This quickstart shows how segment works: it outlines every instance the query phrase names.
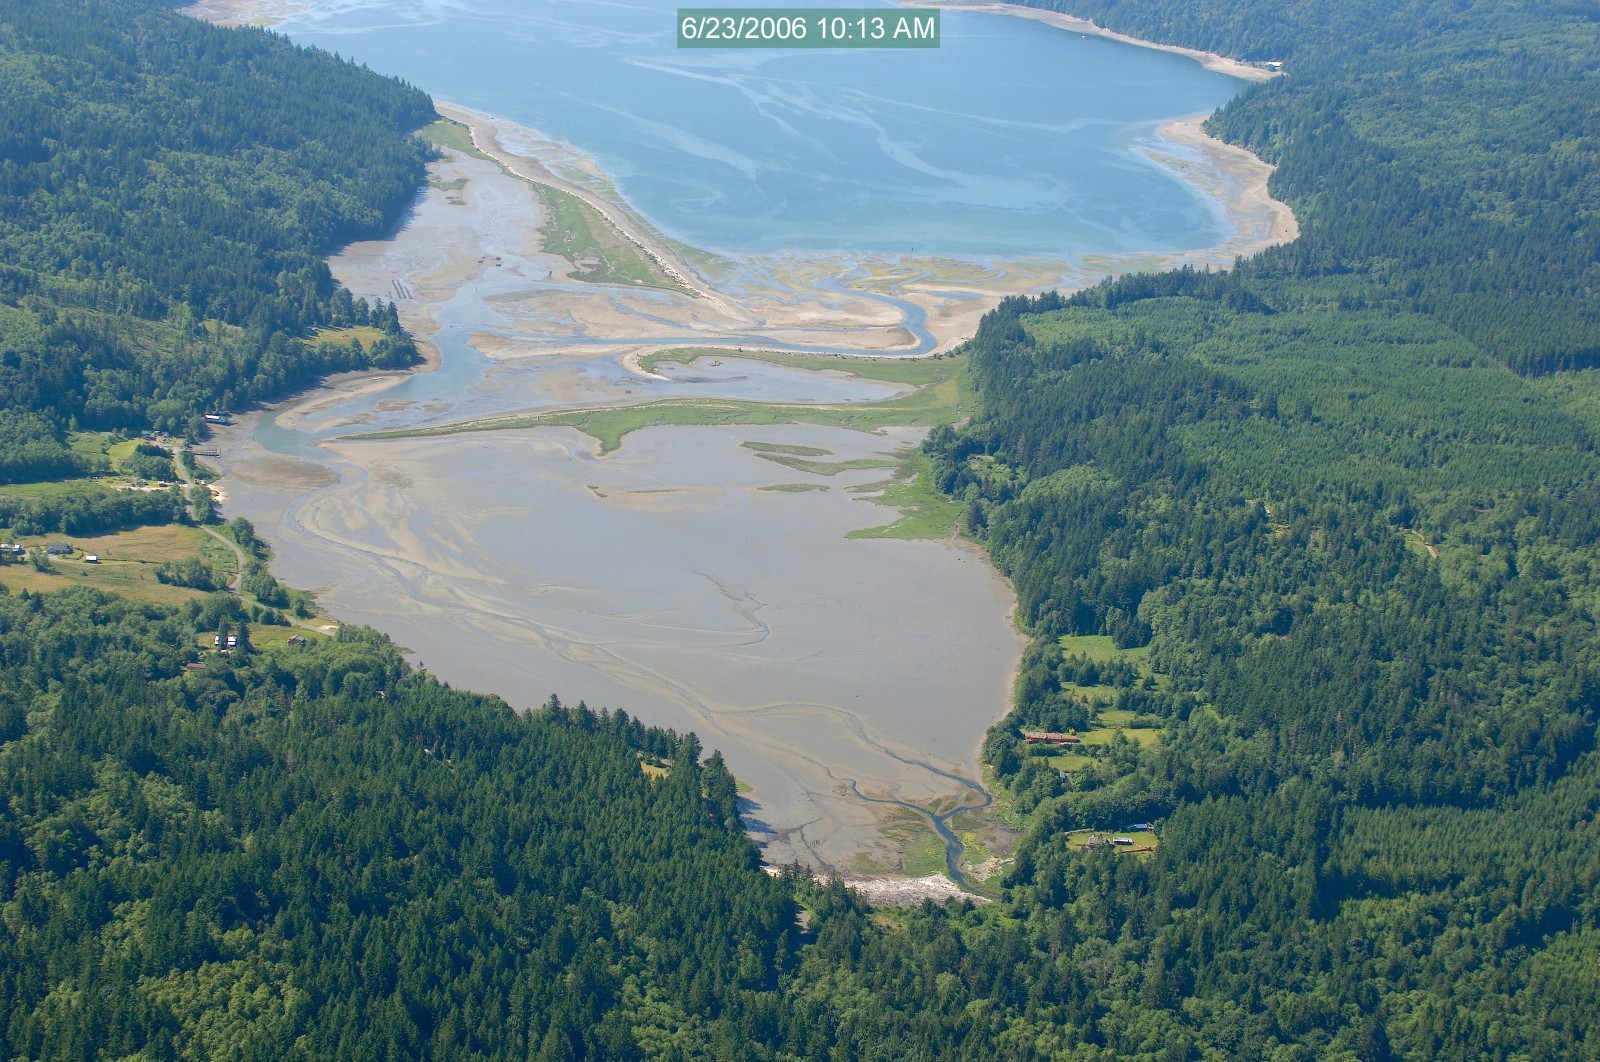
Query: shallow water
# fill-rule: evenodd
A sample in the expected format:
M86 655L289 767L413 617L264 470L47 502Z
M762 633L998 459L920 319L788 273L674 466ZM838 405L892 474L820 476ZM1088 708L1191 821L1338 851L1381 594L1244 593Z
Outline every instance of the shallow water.
M830 251L1078 256L1085 253L1175 250L1215 245L1224 233L1215 203L1132 148L1160 120L1212 110L1238 91L1239 82L1177 56L1069 33L1019 18L945 10L940 49L911 51L678 50L674 22L677 0L449 0L347 0L319 4L277 27L299 42L319 45L416 83L444 99L518 122L589 153L636 209L669 235L695 246L725 252Z

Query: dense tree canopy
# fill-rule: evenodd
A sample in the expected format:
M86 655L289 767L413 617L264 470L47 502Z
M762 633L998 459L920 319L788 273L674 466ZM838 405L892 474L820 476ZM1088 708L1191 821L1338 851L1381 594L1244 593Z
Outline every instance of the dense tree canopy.
M225 593L177 614L78 590L40 597L0 594L0 851L0 1039L9 1058L633 1058L653 1042L738 1042L735 1016L769 1013L798 932L786 886L755 870L756 852L732 810L733 783L718 757L701 763L691 739L578 705L517 714L499 700L453 691L407 668L384 638L350 628L335 640L269 653L212 654L186 669L206 631L239 629L238 604ZM641 769L641 756L671 757L672 770L655 781Z
M1019 996L997 1012L994 1035L1087 1057L1591 1058L1600 1041L1581 1001L1600 986L1597 918L1600 682L1595 628L1599 391L1586 373L1534 381L1511 374L1590 365L1600 348L1594 223L1596 23L1563 6L1409 5L1104 4L1054 3L1130 33L1288 64L1288 76L1240 95L1213 126L1279 164L1273 187L1297 208L1306 236L1221 276L1187 271L1124 278L1070 298L1012 299L984 320L968 351L983 410L968 426L935 432L928 445L941 486L967 500L968 524L1011 578L1036 639L1024 663L1015 711L989 735L985 755L1031 827L1017 854L1006 911L1031 927L1021 938L985 921L959 932L967 948L1011 947ZM1023 728L1087 728L1112 715L1162 729L1157 746L1113 745L1087 767L1058 771L1020 739ZM1161 844L1147 859L1082 852L1068 831L1138 821L1159 821ZM1131 651L1105 662L1076 649L1090 634ZM864 982L893 984L886 964L853 963ZM973 988L971 998L1005 1004L1003 991Z
M427 148L407 134L431 119L426 95L318 52L295 48L265 31L223 31L144 0L5 0L0 12L0 404L49 415L59 426L196 428L200 413L280 395L332 370L409 363L415 351L387 310L377 314L335 285L321 257L342 242L382 234L414 196ZM306 340L311 328L371 322L387 334L366 349Z
M1260 276L1345 275L1344 300L1420 311L1452 328L1484 352L1520 372L1545 372L1600 364L1600 128L1600 25L1591 6L1523 0L1352 0L1274 3L1235 0L1129 3L1112 0L1019 0L1076 14L1137 36L1259 61L1284 60L1289 75L1245 90L1211 119L1214 132L1278 165L1270 187L1295 208L1304 236L1293 244L1262 254L1246 268Z

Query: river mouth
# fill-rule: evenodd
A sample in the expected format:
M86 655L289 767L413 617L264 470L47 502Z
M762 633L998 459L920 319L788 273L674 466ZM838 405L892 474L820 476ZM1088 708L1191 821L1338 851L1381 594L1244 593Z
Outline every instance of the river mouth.
M861 378L847 360L786 363L781 352L909 356L950 349L1001 296L1087 283L1107 271L1229 261L1270 238L1270 212L1240 208L1237 193L1257 174L1211 165L1203 149L1168 145L1230 209L1229 242L1188 255L1148 254L1074 262L1061 259L850 254L727 258L665 241L624 202L606 198L604 174L573 175L570 149L481 114L441 107L471 124L474 152L446 151L403 227L392 239L350 246L330 264L355 295L391 301L430 355L429 372L350 377L288 405L244 418L222 438L227 516L247 516L273 545L279 577L315 591L332 615L383 629L435 675L530 708L554 694L697 734L706 749L720 749L743 786L742 813L767 860L856 874L945 872L960 884L972 809L989 803L977 760L982 733L1007 710L1024 640L1013 626L1014 596L980 551L942 531L933 541L846 537L898 516L875 500L933 422L962 415L949 401L930 419L842 415L917 399L916 383ZM833 423L751 423L727 418L639 428L606 440L561 425L379 440L373 433L444 429L499 417L620 409L667 401L828 411ZM567 194L635 265L633 279L598 283L577 279L592 263L557 246L549 188ZM966 858L1003 855L1003 831ZM653 361L654 351L699 348L699 357Z
M374 441L373 432L443 426L503 414L703 399L831 410L869 409L907 397L916 384L861 377L846 358L790 365L771 352L807 327L800 316L813 313L846 349L879 350L911 335L903 308L841 289L820 309L773 297L778 323L719 289L711 298L572 283L537 241L542 212L528 186L484 161L458 156L436 164L435 184L394 239L351 247L331 264L357 295L396 295L403 319L434 351L432 372L352 376L286 406L246 417L223 438L227 515L249 517L275 548L274 569L288 583L313 589L332 615L383 629L437 677L534 707L553 694L697 734L705 748L721 750L742 785L744 819L768 860L852 873L904 872L936 838L930 822L909 825L892 800L941 812L981 785L975 746L987 725L1005 711L1022 640L1012 625L1013 594L979 551L962 542L848 538L849 533L894 522L899 512L874 501L926 430L912 425L865 431L815 424L650 427L627 434L614 452L567 426ZM638 362L670 339L724 344L690 361ZM722 304L737 335L706 336ZM785 277L831 277L815 264L793 263ZM552 313L574 321L564 334L549 326ZM747 297L755 271L739 273Z

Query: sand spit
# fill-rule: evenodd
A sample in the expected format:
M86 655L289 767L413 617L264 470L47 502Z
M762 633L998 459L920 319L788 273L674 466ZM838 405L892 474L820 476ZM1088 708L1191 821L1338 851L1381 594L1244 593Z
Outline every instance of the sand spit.
M747 345L889 355L950 350L973 333L981 316L1007 295L1083 287L1108 274L1191 265L1218 268L1297 234L1292 212L1265 192L1271 167L1248 153L1205 136L1199 116L1165 124L1143 151L1220 202L1230 232L1221 245L1182 252L1100 256L1080 264L1048 259L1013 260L873 255L808 257L758 256L733 261L684 247L662 236L620 197L608 177L579 149L508 121L447 102L436 102L438 113L467 126L476 149L493 162L452 151L429 169L432 184L406 229L427 229L429 241L409 241L405 261L379 243L354 244L335 258L334 268L354 291L395 301L431 363L442 324L434 310L468 288L478 289L507 325L499 332L479 328L468 344L489 358L516 360L535 355L631 351L680 345ZM665 290L570 281L571 263L545 251L540 230L549 220L534 186L543 185L580 199L655 265L666 279ZM202 0L183 10L198 17L232 23L296 11L310 0ZM1065 15L1004 4L947 2L947 6L1032 18L1062 28L1141 44ZM1241 79L1272 76L1260 68L1182 49L1147 45L1184 54Z
M469 128L474 147L500 164L510 174L534 184L554 188L578 198L595 210L613 229L643 253L672 282L698 297L719 301L700 286L698 272L644 221L621 201L596 194L587 184L562 177L543 160L554 154L595 182L605 181L598 167L570 146L539 136L530 141L531 130L457 105L436 101L436 112ZM504 139L508 134L520 141L520 148L509 147Z

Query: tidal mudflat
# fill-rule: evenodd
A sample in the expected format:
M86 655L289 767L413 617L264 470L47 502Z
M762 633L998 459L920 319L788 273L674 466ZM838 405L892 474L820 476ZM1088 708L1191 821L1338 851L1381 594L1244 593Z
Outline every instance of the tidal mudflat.
M865 409L903 397L911 384L865 379L828 363L786 364L774 352L867 356L927 354L954 346L998 298L1134 268L1225 263L1285 236L1287 212L1261 194L1265 167L1182 129L1149 122L1121 137L1122 167L1157 167L1206 204L1205 246L1049 256L898 251L708 253L663 236L589 155L503 119L440 105L464 124L436 133L446 146L411 214L391 239L351 246L330 263L354 294L391 301L430 355L426 372L349 377L288 405L244 418L222 438L227 514L250 517L274 546L279 577L317 591L333 615L384 629L438 676L530 706L555 693L697 733L707 748L720 748L747 787L747 821L774 863L796 858L834 870L927 872L944 864L935 816L984 802L976 751L985 728L1006 710L1022 643L1012 624L1012 594L981 553L949 537L926 541L845 537L897 516L871 499L922 431L885 418L876 431L807 424L649 427L631 431L612 452L569 426L378 440L370 435L677 400ZM643 355L680 346L712 350L694 361L640 367Z
M956 778L976 778L975 738L1004 707L1021 642L1009 623L1011 590L977 551L952 543L846 539L850 530L886 522L894 513L853 493L883 477L882 469L860 468L827 476L797 471L742 443L827 451L826 462L861 462L915 443L920 431L874 434L805 426L657 429L635 431L614 455L597 456L593 441L567 428L412 440L326 443L342 481L289 503L268 530L283 578L319 588L321 602L342 619L380 626L447 682L500 692L518 706L539 704L552 692L697 733L707 748L720 748L750 792L750 824L776 861L796 857L836 867L899 867L901 857L880 807L850 796L850 789L933 808L976 799ZM230 511L265 512L287 492L234 490ZM803 482L823 489L801 492L769 489Z
M225 438L227 514L250 517L274 546L279 577L314 590L334 616L382 628L446 681L500 693L520 708L557 694L697 733L705 747L720 749L747 786L747 821L775 863L795 859L843 870L898 870L933 841L928 824L873 799L898 799L935 812L979 800L976 746L986 725L1005 710L1021 642L1011 623L1011 591L978 551L958 543L846 539L847 532L891 522L898 513L869 499L921 430L891 429L879 434L806 425L653 428L630 433L616 452L601 456L596 440L564 428L380 441L351 437L501 414L636 404L666 398L712 398L792 404L865 405L904 396L908 387L846 372L799 369L732 347L690 362L638 367L638 355L669 342L699 342L716 306L680 293L585 287L562 278L572 265L542 250L540 205L527 185L484 161L457 155L437 166L436 184L394 240L352 246L332 264L356 293L397 299L403 317L435 352L433 372L348 378L285 407L247 418ZM805 313L850 336L895 336L904 322L865 303L881 320L850 320L845 295L832 308L779 306L796 332ZM579 310L563 335L548 316L561 299ZM762 325L746 305L744 327Z

